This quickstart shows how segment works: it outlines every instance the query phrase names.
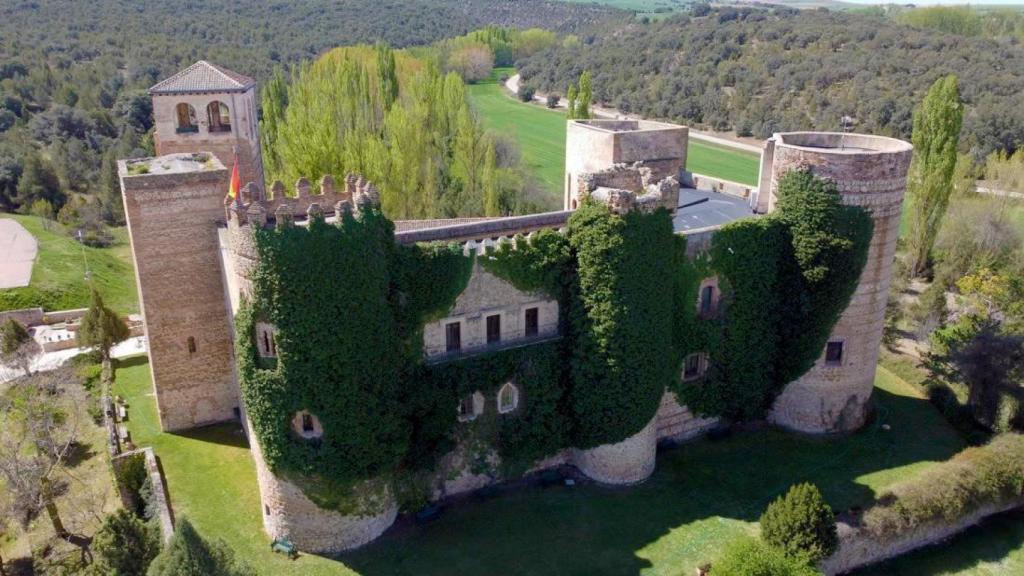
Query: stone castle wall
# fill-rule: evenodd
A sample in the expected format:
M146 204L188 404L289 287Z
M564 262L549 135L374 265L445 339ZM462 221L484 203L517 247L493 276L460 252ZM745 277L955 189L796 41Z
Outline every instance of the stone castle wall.
M868 418L895 250L907 172L911 156L911 145L895 139L849 134L809 133L776 134L771 175L770 206L774 207L778 181L788 170L808 167L817 176L835 181L844 204L860 206L868 210L875 222L865 267L851 301L832 330L830 341L843 343L842 361L835 366L826 365L823 355L806 374L786 387L775 402L770 417L773 422L796 430L819 433L852 431L860 427Z
M177 155L144 164L154 173L132 173L125 161L120 162L119 171L128 228L134 255L140 302L149 344L150 364L162 428L166 431L182 430L234 418L239 402L233 371L233 347L220 266L216 223L223 217L223 199L227 186L228 172L218 161L194 162L191 155Z

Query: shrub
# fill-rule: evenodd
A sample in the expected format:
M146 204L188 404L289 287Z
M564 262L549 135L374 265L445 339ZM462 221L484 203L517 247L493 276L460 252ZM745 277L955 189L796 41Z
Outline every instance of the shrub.
M182 519L178 524L174 534L167 546L153 561L147 573L148 576L255 576L255 571L244 562L236 558L234 552L221 540L210 542L204 540L187 519Z
M817 487L808 483L793 485L787 493L770 504L760 518L762 537L766 543L784 552L787 556L810 563L816 562L832 554L837 547L838 539L833 512L822 496Z
M91 548L94 560L87 574L99 576L141 576L145 574L148 567L160 550L158 531L154 526L147 524L128 511L121 509L106 517L101 527L94 537Z
M863 521L865 528L880 537L891 536L932 522L955 522L985 506L1000 506L1021 499L1024 495L1024 436L1017 434L1003 434L984 446L967 448L946 462L931 468L909 480L892 486L879 497L875 505L865 511Z
M526 102L531 102L534 97L536 92L536 88L532 86L528 85L520 85L518 92L518 96L521 101Z
M799 560L789 557L780 550L769 546L763 542L752 538L744 538L735 541L728 545L723 554L713 566L711 573L715 576L813 576L819 574L815 569L803 563Z
M556 94L549 94L546 99L546 106L551 109L554 109L558 107L560 100L560 96Z

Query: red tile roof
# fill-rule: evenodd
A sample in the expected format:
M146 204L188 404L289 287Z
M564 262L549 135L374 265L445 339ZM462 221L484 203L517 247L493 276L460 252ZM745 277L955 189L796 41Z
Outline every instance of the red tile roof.
M251 78L228 70L202 60L151 87L148 92L152 95L225 92L243 92L256 85L256 81Z

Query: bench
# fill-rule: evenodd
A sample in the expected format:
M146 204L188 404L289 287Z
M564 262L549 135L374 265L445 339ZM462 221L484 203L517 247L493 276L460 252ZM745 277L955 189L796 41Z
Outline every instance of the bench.
M130 433L127 426L122 425L118 425L117 430L119 439L123 442L127 442L130 441Z
M272 552L285 554L288 558L293 560L298 557L298 553L297 549L293 543L286 539L275 539L271 544L271 548Z
M125 405L117 404L117 414L119 420L123 421L127 419L127 411Z

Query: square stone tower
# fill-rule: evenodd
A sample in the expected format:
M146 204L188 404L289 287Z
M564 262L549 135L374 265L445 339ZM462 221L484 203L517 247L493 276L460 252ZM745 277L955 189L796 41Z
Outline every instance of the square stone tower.
M644 120L591 119L587 120L570 120L567 127L565 184L564 193L564 210L574 210L578 202L578 180L580 175L608 170L617 164L630 164L640 161L651 170L651 181L656 182L668 177L679 178L680 170L685 167L688 142L688 128L680 125Z
M258 126L256 80L204 61L199 61L184 70L160 82L149 89L152 100L155 125L155 146L157 156L179 153L211 152L229 171L234 163L234 154L237 149L241 183L256 182L263 190L265 186Z
M150 363L161 426L166 431L184 430L207 424L235 418L239 402L233 367L233 343L221 265L218 223L225 218L224 201L228 186L229 170L211 153L179 153L153 158L120 161L118 168L127 221L134 257L140 300L149 346Z

